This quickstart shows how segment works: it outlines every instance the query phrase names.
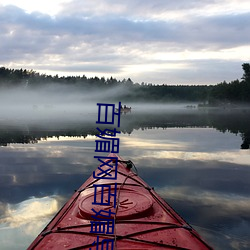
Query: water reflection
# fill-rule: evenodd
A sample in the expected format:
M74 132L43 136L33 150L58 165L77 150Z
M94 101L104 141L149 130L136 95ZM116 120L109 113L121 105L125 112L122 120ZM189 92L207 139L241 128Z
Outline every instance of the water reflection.
M52 215L57 212L59 208L57 200L52 195L51 197L47 197L37 198L34 197L16 204L7 204L4 210L5 212L5 217L2 219L0 221L2 224L10 227L13 228L19 227L25 224L30 224L31 221L35 222L36 220L41 223L42 218L45 217ZM31 231L30 228L26 227L25 232L26 233L32 233L32 229Z
M237 115L226 117L219 114L209 115L205 112L199 112L195 111L183 114L183 112L158 114L149 114L145 112L135 116L136 112L122 116L122 133L120 137L120 154L123 158L132 160L138 168L139 174L149 185L154 186L157 192L168 202L190 223L217 249L250 249L250 200L249 196L250 192L249 180L250 176L250 157L249 150L239 150L242 143L242 133L246 134L250 123L245 116L243 124ZM13 127L0 131L1 139L4 133L5 142L9 146L0 148L0 232L1 249L25 249L58 209L87 178L97 166L94 149L95 145L95 122L93 116L93 122L57 123L50 123L47 127L39 125L26 127L26 132L22 129L17 130ZM24 134L36 139L37 143L31 144L21 144L14 138L21 138Z
M121 116L121 126L120 130L124 133L129 134L138 129L165 128L188 128L192 127L214 128L219 131L224 133L228 131L233 134L240 135L242 139L239 145L239 148L248 149L250 144L250 109L240 110L201 110L197 109L187 110L183 108L177 109L165 109L161 108L145 110L137 109L135 108L131 113ZM41 120L19 120L16 122L15 120L1 121L0 126L0 145L6 146L12 143L37 143L39 140L48 138L64 136L79 137L85 137L89 135L96 135L96 130L95 125L97 114L93 113L89 114L90 113L82 114L74 116L72 120L69 119L65 120L53 118Z
M0 240L2 249L22 249L30 244L30 239L36 237L38 230L42 230L46 224L48 220L52 218L62 205L59 201L60 201L60 197L50 196L52 197L34 198L34 197L16 204L4 204L4 212L0 219Z
M210 242L212 242L215 249L250 249L250 217L249 213L250 209L250 200L249 196L250 190L249 182L250 176L250 155L248 151L235 150L235 145L238 145L240 138L229 133L230 132L221 133L213 129L206 128L176 129L155 130L147 136L143 135L143 131L137 131L133 137L122 138L128 149L126 157L133 159L137 166L143 166L139 173L150 185L154 186L157 192L168 202L185 218L194 225L205 238Z

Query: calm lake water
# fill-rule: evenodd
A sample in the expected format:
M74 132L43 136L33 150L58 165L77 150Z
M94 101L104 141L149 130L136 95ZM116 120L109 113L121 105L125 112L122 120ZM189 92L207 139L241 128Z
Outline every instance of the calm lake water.
M143 107L134 105L132 112L121 116L120 154L123 158L132 160L136 166L141 177L151 186L211 244L216 249L250 249L250 152L249 148L250 136L250 110L230 110L226 109L216 110L200 110L196 108L188 109L184 105L175 106ZM73 193L92 173L97 166L97 161L94 157L97 113L97 106L84 113L79 113L68 110L54 112L52 108L46 107L49 111L44 112L43 108L35 107L35 113L40 115L33 115L34 107L30 111L32 116L7 116L0 118L0 242L0 249L25 249Z

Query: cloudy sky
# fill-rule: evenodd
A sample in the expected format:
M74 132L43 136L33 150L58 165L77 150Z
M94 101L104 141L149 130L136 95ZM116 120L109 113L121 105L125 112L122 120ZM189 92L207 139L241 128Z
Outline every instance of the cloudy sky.
M145 82L157 84L215 84L224 80L229 81L241 78L243 73L241 67L242 63L250 61L250 0L244 0L151 0L128 0L124 1L110 0L45 0L41 1L27 0L0 0L0 66L11 68L21 68L32 69L41 73L65 75L80 75L104 77L112 76L121 80L129 77L135 82Z

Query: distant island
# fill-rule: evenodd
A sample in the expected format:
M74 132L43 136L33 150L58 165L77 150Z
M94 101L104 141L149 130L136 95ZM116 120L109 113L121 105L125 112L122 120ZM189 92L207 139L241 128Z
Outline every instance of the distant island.
M3 67L0 67L0 88L13 88L18 87L30 89L34 89L48 86L54 84L68 86L73 89L74 88L84 92L97 90L101 92L104 91L110 91L115 88L119 89L111 99L116 100L130 102L138 102L142 101L147 102L161 102L159 103L183 101L184 102L193 102L200 103L198 107L233 107L239 105L250 105L250 63L242 63L243 75L240 81L237 79L230 82L224 82L213 85L170 85L166 84L158 85L154 85L151 83L134 83L130 78L121 80L118 80L112 77L105 79L104 77L100 78L96 77L87 78L85 75L79 76L64 76L60 77L57 75L53 76L45 74L41 74L33 70L19 69L11 69Z

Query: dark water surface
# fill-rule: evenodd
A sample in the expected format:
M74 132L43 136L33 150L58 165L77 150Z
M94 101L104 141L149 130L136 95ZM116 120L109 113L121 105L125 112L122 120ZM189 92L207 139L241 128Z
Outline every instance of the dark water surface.
M152 110L135 108L132 112L121 117L120 154L123 158L132 160L136 166L141 177L151 186L211 244L216 249L250 249L250 152L249 148L250 134L250 110L200 110L196 109L188 110L184 108L163 107ZM85 115L70 118L66 115L60 119L44 119L16 120L12 118L0 120L0 237L1 249L25 249L73 193L92 173L97 166L97 162L94 158L97 113L89 113Z

